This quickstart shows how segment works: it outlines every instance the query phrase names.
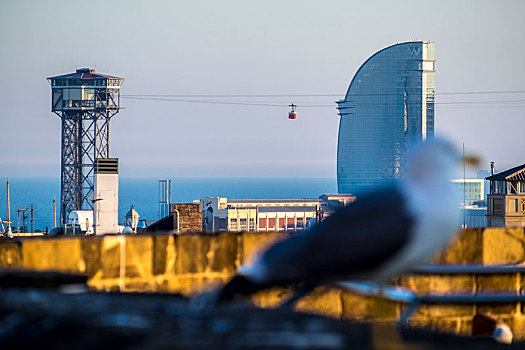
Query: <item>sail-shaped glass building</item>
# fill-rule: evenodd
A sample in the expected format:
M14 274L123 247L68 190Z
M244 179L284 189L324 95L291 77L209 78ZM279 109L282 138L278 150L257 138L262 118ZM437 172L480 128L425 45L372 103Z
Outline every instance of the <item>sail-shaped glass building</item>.
M358 70L351 82L344 100L338 101L338 109L341 117L338 140L337 169L338 191L344 193L362 194L379 186L403 177L408 146L412 143L432 138L434 134L434 76L435 70L434 43L426 41L403 42L383 49L371 56Z

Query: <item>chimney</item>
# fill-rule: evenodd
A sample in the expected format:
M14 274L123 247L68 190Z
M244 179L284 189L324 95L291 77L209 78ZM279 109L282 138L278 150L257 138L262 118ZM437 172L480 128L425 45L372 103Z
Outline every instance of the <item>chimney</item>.
M494 170L495 166L494 163L495 165L494 161L491 161L490 164L491 172L491 176L494 175Z

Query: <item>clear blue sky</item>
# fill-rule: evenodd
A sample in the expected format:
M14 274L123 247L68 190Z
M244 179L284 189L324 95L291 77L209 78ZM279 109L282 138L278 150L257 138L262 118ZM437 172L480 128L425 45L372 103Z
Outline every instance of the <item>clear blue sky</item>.
M111 155L120 158L122 176L180 177L185 176L272 176L335 177L338 116L334 101L343 97L354 73L371 54L393 43L416 39L436 41L436 92L525 90L525 40L525 1L258 1L39 1L3 0L0 6L0 105L0 176L60 176L60 120L50 112L50 89L46 77L74 71L77 67L93 67L98 71L126 77L121 94L337 94L341 96L310 98L236 98L227 100L282 104L282 107L250 106L123 100L123 110L111 121ZM493 159L499 169L525 163L525 94L437 95L436 132L479 154L486 165ZM288 104L292 101L299 105L297 121L287 120ZM307 103L333 106L301 109Z

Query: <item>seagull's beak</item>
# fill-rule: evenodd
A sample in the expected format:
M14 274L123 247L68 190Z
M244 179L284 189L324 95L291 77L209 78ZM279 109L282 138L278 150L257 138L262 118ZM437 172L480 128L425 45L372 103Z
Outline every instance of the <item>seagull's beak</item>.
M462 163L463 163L468 166L478 166L480 163L480 159L477 155L473 154L465 154L462 159Z

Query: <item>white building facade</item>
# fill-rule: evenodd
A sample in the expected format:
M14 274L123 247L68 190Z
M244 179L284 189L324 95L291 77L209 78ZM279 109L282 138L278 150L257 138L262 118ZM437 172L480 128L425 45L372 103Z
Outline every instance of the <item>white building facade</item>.
M118 158L98 158L95 162L94 186L93 201L94 233L98 235L119 233L118 218L118 186L119 182L118 171Z
M295 231L307 229L310 225L312 221L316 219L320 206L321 199L305 199L243 200L229 200L223 197L204 197L199 202L203 217L203 231L213 232L214 231L229 231L233 232L244 231L254 232L259 231Z
M460 201L466 205L472 205L476 201L480 201L485 199L484 183L485 183L484 179L453 179L451 180L457 187L457 192L460 196Z

